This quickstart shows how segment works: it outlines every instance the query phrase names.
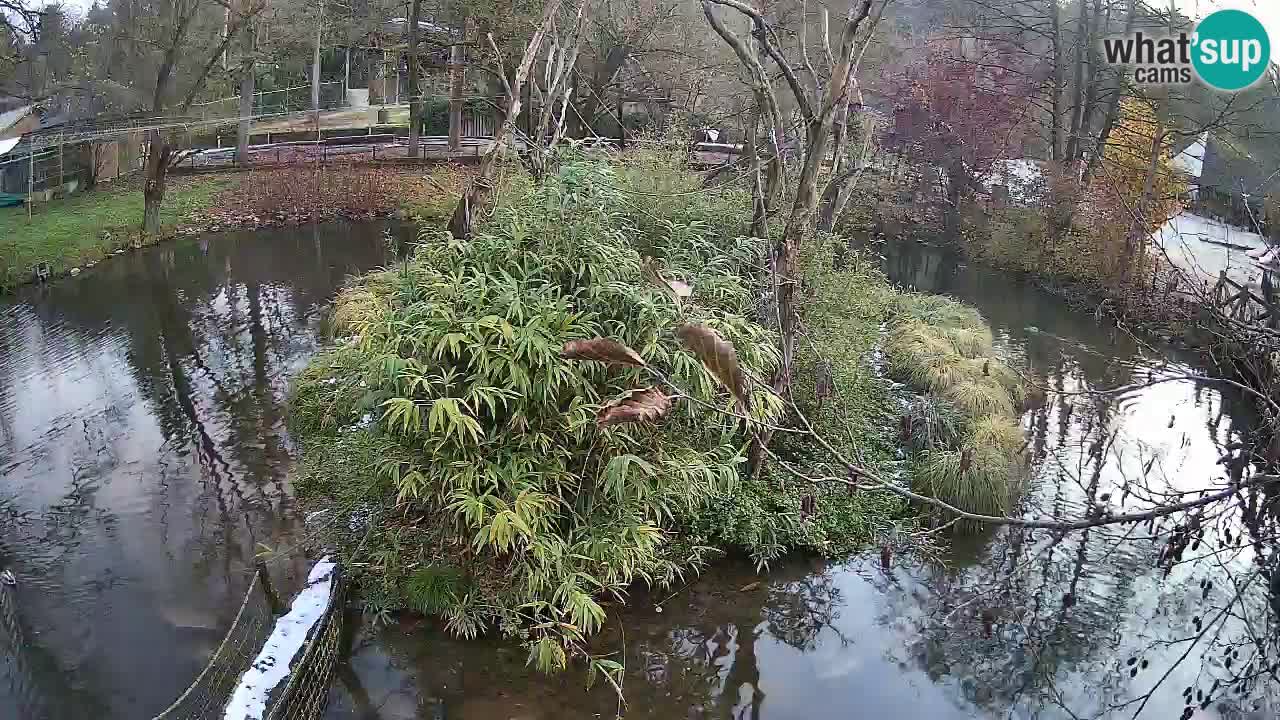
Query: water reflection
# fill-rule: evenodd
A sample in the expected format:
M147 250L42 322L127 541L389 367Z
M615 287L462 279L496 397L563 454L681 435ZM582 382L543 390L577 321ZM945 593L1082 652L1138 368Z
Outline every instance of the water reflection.
M332 226L267 233L239 233L182 240L106 261L82 276L27 291L0 306L0 566L17 575L16 587L0 587L0 708L15 708L19 718L147 718L167 705L205 664L239 604L257 543L274 544L297 529L287 477L289 452L282 407L288 377L315 348L322 308L347 275L380 264L385 256L381 230L375 226ZM305 559L279 564L281 575L293 575Z
M1252 576L1271 551L1266 545L1207 562L1168 565L1160 559L1173 527L1158 523L1065 535L1015 530L993 531L957 542L944 566L897 559L887 572L875 557L833 566L801 562L775 568L763 581L745 567L718 567L671 599L636 596L602 634L595 650L625 654L627 718L735 718L896 717L917 720L1014 717L1071 720L1077 717L1208 718L1260 720L1257 702L1278 692L1265 670L1254 665L1254 682L1227 684L1251 658L1252 637L1268 632L1264 580L1242 590L1230 579ZM1249 471L1230 451L1250 431L1250 405L1220 388L1189 382L1160 384L1115 395L1070 394L1193 369L1193 359L1166 348L1153 348L1015 279L916 244L884 249L886 271L900 284L951 294L978 307L991 322L999 349L1048 386L1065 392L1033 406L1023 417L1036 469L1025 501L1028 514L1082 514L1094 507L1128 512L1151 504L1151 491L1197 488ZM618 698L607 685L583 691L584 677L575 673L549 679L529 672L521 649L495 641L457 642L427 620L382 630L361 629L332 700L329 717L428 718L609 718L618 712ZM1217 546L1215 536L1248 528L1235 509L1219 518L1206 518L1202 554ZM1264 515L1266 499L1254 490L1243 502ZM1154 478L1151 489L1136 481L1145 474Z

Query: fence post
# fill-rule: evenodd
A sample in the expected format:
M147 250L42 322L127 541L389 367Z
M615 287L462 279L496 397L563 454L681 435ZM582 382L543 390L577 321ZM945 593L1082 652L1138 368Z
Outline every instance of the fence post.
M34 143L30 145L29 164L28 191L27 207L28 211L28 219L30 220L32 214L32 210L34 202Z
M626 143L625 130L623 123L623 114L624 102L620 94L617 102L616 111L616 116L618 127L618 135L619 151L625 150Z
M448 68L450 83L449 118L449 151L458 152L461 146L463 102L464 67L464 45L455 43L451 48Z

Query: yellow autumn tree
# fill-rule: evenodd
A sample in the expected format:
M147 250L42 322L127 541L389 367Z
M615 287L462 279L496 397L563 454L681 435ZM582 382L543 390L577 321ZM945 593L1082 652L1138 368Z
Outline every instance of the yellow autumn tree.
M1149 104L1133 98L1124 98L1121 103L1119 118L1106 143L1099 180L1099 195L1093 199L1101 204L1108 221L1123 220L1127 226L1136 212L1141 212L1145 223L1152 232L1178 211L1187 190L1187 177L1173 165L1172 135L1160 121ZM1143 202L1153 150L1157 155L1150 197Z
M1089 188L1072 232L1073 251L1083 253L1075 262L1089 268L1087 274L1102 282L1123 283L1141 277L1148 266L1150 234L1178 212L1187 189L1187 178L1173 164L1171 136L1149 104L1128 97L1122 101L1118 120L1107 140L1099 170ZM1157 153L1149 196L1146 192L1153 152ZM1140 227L1135 227L1135 218L1139 218Z

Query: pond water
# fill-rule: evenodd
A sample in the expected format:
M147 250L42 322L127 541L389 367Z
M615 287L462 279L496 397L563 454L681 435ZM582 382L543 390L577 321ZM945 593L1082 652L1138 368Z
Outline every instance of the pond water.
M107 260L82 274L0 300L0 567L16 575L16 587L0 586L0 719L151 718L187 688L223 636L249 583L256 544L276 545L299 527L287 478L290 459L282 417L287 378L314 350L323 307L348 274L365 271L383 262L385 249L379 227L338 225L258 234L236 233L173 242ZM274 565L282 583L306 568L299 556Z
M105 262L87 273L0 303L0 567L14 571L19 585L0 589L0 718L149 718L185 689L229 624L251 574L255 547L287 544L301 526L287 478L291 448L281 419L286 381L316 347L323 307L346 275L384 262L381 228L336 225L286 231L231 234L179 241ZM914 720L960 718L1134 716L1145 691L1157 685L1140 717L1173 719L1183 714L1185 687L1209 688L1233 651L1237 669L1249 659L1230 616L1212 641L1177 643L1233 595L1220 578L1207 588L1201 566L1156 567L1162 540L1141 541L1142 529L1096 531L1055 540L1043 533L999 531L960 541L942 564L895 557L886 571L877 554L840 563L792 560L758 576L751 567L727 563L668 593L635 594L596 640L596 650L625 658L626 717L663 718L899 717ZM1217 461L1248 426L1248 404L1209 385L1178 381L1114 396L1060 395L1024 416L1037 469L1027 501L1029 514L1075 508L1148 468L1174 486L1198 486L1227 472ZM522 649L496 640L457 642L428 619L372 628L352 615L354 631L330 692L328 718L609 718L619 713L618 695L603 682L588 690L579 672L549 678L529 671ZM979 307L993 325L1000 350L1050 386L1070 390L1116 386L1148 374L1185 372L1191 359L1142 345L1035 289L915 244L900 244L887 253L886 270L900 283L956 296ZM1267 690L1254 683L1243 696L1216 691L1199 716L1256 719L1243 710ZM271 567L283 591L292 592L308 561L296 553Z
M1207 693L1215 679L1231 675L1222 651L1240 654L1241 632L1228 621L1218 634L1199 643L1178 642L1235 598L1229 587L1199 585L1211 572L1191 564L1175 567L1167 579L1156 563L1164 540L1123 541L1150 534L1143 529L1099 529L1054 541L1044 533L1000 531L958 541L945 565L894 558L887 572L878 553L840 563L793 560L758 576L749 565L722 564L674 593L636 594L597 640L595 650L625 657L624 692L627 718L899 718L903 719L1131 717L1173 719L1183 716L1188 685ZM1023 416L1036 469L1027 503L1028 514L1084 510L1096 470L1095 496L1114 492L1150 464L1158 485L1200 487L1225 473L1218 459L1248 428L1248 405L1210 385L1179 381L1106 397L1062 395ZM434 621L414 620L382 629L359 628L332 692L328 718L519 720L612 718L620 711L616 692L601 681L588 691L581 672L549 678L527 670L523 650L495 640L462 642L449 638ZM1070 391L1115 387L1148 375L1192 372L1191 358L1146 346L1082 313L1066 310L1062 300L996 271L970 266L939 250L905 242L880 250L889 276L900 285L949 294L979 307L992 324L1000 351L1048 386ZM1195 717L1261 720L1250 704L1269 691L1255 684L1239 693L1217 689ZM1114 433L1116 439L1105 453L1097 441ZM1128 497L1126 511L1141 506Z

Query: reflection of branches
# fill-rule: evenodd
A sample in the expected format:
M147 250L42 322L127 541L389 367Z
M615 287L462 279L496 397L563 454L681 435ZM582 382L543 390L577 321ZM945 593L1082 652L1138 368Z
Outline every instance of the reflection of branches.
M782 642L799 650L809 650L814 648L818 637L824 629L830 628L838 632L835 623L839 616L838 610L842 602L841 595L830 574L824 573L807 576L800 580L770 587L768 599L763 609L765 621L771 635ZM848 640L841 636L841 641L847 644Z
M1243 593L1257 576L1256 572L1243 587L1238 588L1231 601L1209 622L1203 624L1195 636L1181 640L1174 640L1171 644L1187 643L1187 647L1175 662L1171 663L1152 688L1147 693L1120 705L1109 708L1113 711L1123 710L1137 702L1137 707L1132 716L1134 718L1138 717L1156 692L1170 676L1187 658L1212 627L1216 628L1214 637L1221 633L1222 629L1220 622L1242 597Z
M1241 521L1249 491L1236 498L1199 511L1184 520L1141 532L1138 525L1095 528L1077 534L1010 527L979 566L955 577L939 574L917 581L933 592L935 611L920 625L926 669L942 665L959 678L973 672L973 687L982 689L969 700L1002 708L1057 706L1069 717L1080 718L1130 712L1170 683L1166 681L1143 689L1140 695L1122 695L1121 678L1137 676L1153 659L1171 679L1188 660L1199 658L1199 677L1184 694L1188 706L1221 702L1230 688L1241 693L1251 677L1265 676L1277 651L1277 640L1268 634L1275 626L1276 608L1269 608L1257 578L1269 549L1265 541L1258 551L1255 538L1275 538L1274 531L1244 532ZM1169 481L1165 475L1149 476L1151 462L1140 476L1118 472L1125 464L1120 452L1107 450L1110 434L1094 441L1087 432L1079 440L1079 449L1059 448L1058 454L1078 458L1074 468L1061 459L1047 465L1055 515L1069 502L1093 508L1125 486L1140 486L1150 491L1139 493L1154 503L1178 494L1155 483ZM1098 679L1085 679L1086 696L1069 697L1058 684L1064 664L1079 663L1090 657ZM1175 573L1150 616L1135 615L1134 599L1155 591L1138 583L1160 582L1160 572ZM1113 670L1095 661L1104 649L1131 659ZM1225 604L1216 601L1215 587L1229 588ZM1175 630L1180 621L1195 626L1190 634ZM1186 557L1169 551L1180 543L1186 546ZM1104 474L1101 462L1110 455L1113 462ZM1075 542L1066 554L1054 549ZM1213 582L1214 571L1226 580Z

